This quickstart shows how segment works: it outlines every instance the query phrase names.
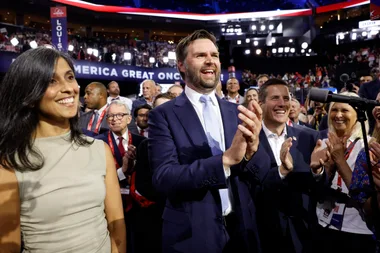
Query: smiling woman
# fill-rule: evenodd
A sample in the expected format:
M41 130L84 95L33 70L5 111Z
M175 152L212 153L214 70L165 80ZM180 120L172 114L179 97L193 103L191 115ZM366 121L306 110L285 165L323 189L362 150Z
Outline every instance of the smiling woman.
M319 223L318 247L317 251L324 252L375 252L375 243L372 237L372 231L368 229L367 224L362 220L360 209L358 205L354 205L352 197L349 193L349 188L351 184L352 172L355 167L355 162L359 153L364 148L364 143L363 138L368 138L362 134L360 124L357 120L357 113L350 105L343 103L339 103L331 102L328 114L328 128L329 130L328 139L323 140L322 148L326 148L330 155L329 159L324 165L325 172L329 178L330 184L326 188L321 195L321 200L316 209ZM339 95L359 97L357 94L350 92L343 92ZM366 128L368 131L368 125L366 121Z
M13 62L0 87L0 207L0 249L6 252L20 252L20 232L23 236L23 253L36 252L96 252L105 253L114 252L125 252L126 235L118 181L111 151L103 142L86 137L78 130L78 110L79 90L71 60L66 54L50 48L36 48L25 52Z

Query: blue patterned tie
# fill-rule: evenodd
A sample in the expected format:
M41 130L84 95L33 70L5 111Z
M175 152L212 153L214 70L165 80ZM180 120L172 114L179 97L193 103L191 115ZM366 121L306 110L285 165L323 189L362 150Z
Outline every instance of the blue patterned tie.
M205 133L210 147L213 155L217 155L222 154L221 144L222 144L221 140L221 136L220 123L215 112L212 107L213 107L213 104L211 99L212 98L207 95L202 95L200 98L200 102L202 103L203 107L203 114Z
M94 118L93 123L91 127L91 131L95 131L96 126L99 116L98 110L94 110Z
M208 143L211 149L213 155L219 155L223 153L222 148L222 139L220 126L220 122L215 112L212 107L214 106L210 96L206 95L201 95L200 100L201 104L202 102L203 108L204 129L207 137ZM221 200L222 210L224 214L229 205L229 194L228 189L220 189L219 191Z

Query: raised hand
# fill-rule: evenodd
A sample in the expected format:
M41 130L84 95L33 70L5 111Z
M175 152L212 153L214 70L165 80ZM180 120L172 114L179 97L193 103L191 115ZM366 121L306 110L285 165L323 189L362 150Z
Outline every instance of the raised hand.
M238 109L240 112L238 116L242 123L238 126L239 130L243 133L244 138L245 138L247 143L247 147L245 155L246 159L250 159L257 150L259 143L259 136L262 126L262 110L258 103L253 100L248 104L248 108L242 107L244 106L239 106Z
M288 139L287 138L283 144L282 144L280 152L280 159L282 163L280 167L280 173L284 176L285 176L291 172L293 171L293 161L292 157L290 153L290 149L292 145L292 139L290 136Z
M132 172L135 163L136 155L136 147L132 145L129 145L127 150L122 159L123 161L122 169L123 173L127 173L128 174Z
M340 162L343 160L345 160L344 155L346 148L347 137L339 138L335 133L331 133L331 131L328 135L328 140L326 141L326 145L331 156L331 159L335 162Z
M311 161L310 166L314 174L320 174L322 170L322 167L329 161L330 155L328 150L326 149L328 148L322 148L322 140L319 139L316 144L311 156Z

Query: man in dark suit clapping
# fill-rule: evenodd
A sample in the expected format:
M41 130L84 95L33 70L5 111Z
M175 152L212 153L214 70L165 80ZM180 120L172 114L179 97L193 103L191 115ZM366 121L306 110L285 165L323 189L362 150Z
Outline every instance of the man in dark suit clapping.
M130 176L134 167L136 156L136 151L139 144L146 138L134 134L129 131L127 126L131 121L130 111L127 105L123 102L119 100L114 100L108 107L105 116L110 130L105 132L102 134L95 137L96 139L100 139L104 141L109 145L114 156L120 185L123 203L125 220L127 229L128 252L133 252L133 235L135 225L134 221L134 214L132 209L133 203L129 190L129 182Z
M214 92L220 78L220 61L215 37L204 30L198 30L185 38L178 44L176 52L179 71L186 84L185 91L178 97L152 110L149 115L149 154L153 172L153 186L166 197L166 204L163 215L163 225L162 236L163 252L168 253L180 252L185 253L259 252L259 246L254 215L255 211L244 173L248 161L258 147L258 135L261 128L261 110L256 101L250 105L250 109L222 100Z

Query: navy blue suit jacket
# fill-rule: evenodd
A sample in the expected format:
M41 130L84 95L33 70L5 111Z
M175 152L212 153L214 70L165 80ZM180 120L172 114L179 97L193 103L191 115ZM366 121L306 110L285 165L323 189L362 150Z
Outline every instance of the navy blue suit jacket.
M93 116L94 113L93 110L91 111L89 111L83 114L79 117L79 124L80 128L84 130L88 128L87 127L90 121ZM102 121L99 128L99 132L100 134L103 133L109 129L109 128L106 117L103 117Z
M302 122L303 121L299 121L299 125L304 126L309 128L313 128L312 127L310 124Z
M180 96L152 110L149 115L149 143L148 147L151 164L153 171L153 185L155 189L167 197L166 204L163 215L163 252L168 253L174 252L199 253L221 253L229 238L224 226L219 189L227 187L222 160L222 155L213 156L204 131L196 112L185 93ZM260 252L255 219L255 210L246 181L239 166L231 167L230 186L234 200L234 210L238 218L240 231L245 242L244 246L248 248L248 252ZM218 99L223 122L226 149L230 147L239 122L238 117L237 105Z
M318 183L314 178L311 172L310 166L311 155L314 149L319 136L318 132L301 126L295 127L287 126L287 137L292 137L293 139L290 151L293 161L294 167L293 172L287 175L285 179L281 179L279 173L277 164L267 138L264 131L261 131L259 148L252 158L248 167L254 177L252 183L252 192L257 210L257 218L260 238L263 252L278 252L284 250L284 252L310 252L313 233L317 220L315 212L317 200L316 194L325 181L324 176Z
M111 134L111 138L113 143L114 149L114 156L116 160L120 167L123 164L122 157L116 143L116 141L114 138L113 134ZM142 141L142 140L146 139L146 138L139 135L134 135L136 134L131 133L132 137L132 145L133 145L137 148ZM109 131L107 131L93 138L102 140L105 142L109 145L109 142L108 137Z

